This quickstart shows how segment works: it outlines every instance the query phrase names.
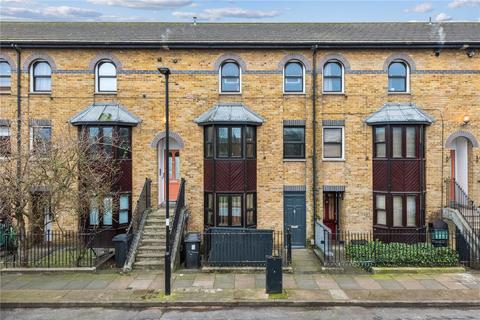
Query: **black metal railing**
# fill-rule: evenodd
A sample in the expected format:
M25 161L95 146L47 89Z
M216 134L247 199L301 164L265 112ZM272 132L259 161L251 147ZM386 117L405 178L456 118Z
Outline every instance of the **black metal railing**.
M285 238L281 231L238 228L228 228L214 227L206 230L203 234L203 241L204 245L203 256L203 263L207 266L223 267L236 266L265 266L267 256L279 256L283 258L283 265L286 266L290 265L292 260L291 249L291 234L287 231Z
M451 178L446 179L446 198L447 200L445 205L450 208L458 210L463 217L470 226L473 232L480 238L480 209L475 203L468 195L458 183L455 179Z
M172 223L170 231L170 244L173 246L175 243L175 239L179 223L180 216L181 211L185 208L185 179L182 178L176 200L175 207L172 219Z
M471 232L434 229L422 232L417 231L409 233L388 232L378 233L372 231L368 232L354 232L340 231L333 234L327 230L322 230L323 234L319 238L323 239L316 244L322 255L325 266L346 267L344 266L357 267L368 270L373 267L440 267L464 265L469 266L477 265L480 261L480 244L477 237Z
M98 258L97 253L93 250L95 239L101 232L95 233L91 232L85 233L70 231L48 231L41 233L27 233L26 235L20 236L15 233L4 233L3 238L0 257L5 268L17 268L21 267L30 268L61 268L84 267L92 267L96 265Z
M143 215L145 214L147 210L151 208L151 179L146 178L141 192L137 201L136 206L132 215L132 219L129 224L126 231L127 235L134 234L138 232L139 225Z

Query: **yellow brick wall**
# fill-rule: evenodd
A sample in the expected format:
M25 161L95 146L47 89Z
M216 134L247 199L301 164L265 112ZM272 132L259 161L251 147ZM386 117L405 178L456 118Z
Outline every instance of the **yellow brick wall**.
M307 206L307 234L312 235L312 105L311 74L306 74L306 95L285 95L282 91L283 78L278 63L288 54L302 54L312 66L312 53L308 50L232 50L227 52L220 50L134 50L108 50L121 62L123 71L148 70L152 72L160 65L170 67L174 72L171 76L171 129L183 138L186 147L181 152L181 174L187 181L187 198L192 214L189 228L200 231L203 227L203 130L192 121L219 102L241 102L266 119L257 134L257 170L258 228L283 229L283 185L305 185ZM317 138L318 217L323 213L322 185L346 185L340 224L342 229L357 230L370 230L372 223L372 131L363 120L386 102L414 102L437 120L426 131L426 174L427 192L426 205L429 216L441 207L442 178L450 176L449 150L441 150L445 140L452 133L459 130L468 130L480 140L480 56L468 58L463 50L446 50L437 57L429 50L400 50L412 58L418 70L464 71L473 69L478 73L412 73L411 78L411 94L387 94L387 74L370 72L383 69L386 58L399 50L364 50L318 51L317 62L330 53L341 53L348 61L352 70L367 72L345 73L345 95L321 95L322 76L317 77ZM161 76L156 74L119 73L118 78L118 91L116 95L94 94L94 71L88 73L53 73L51 96L28 93L28 73L22 73L22 106L24 118L52 119L54 131L66 126L69 118L94 102L118 102L142 119L142 123L133 129L133 201L137 198L146 177L153 179L154 204L158 193L158 166L157 151L149 145L157 132L164 131L164 84ZM242 74L242 95L221 95L218 91L218 73L187 74L192 70L214 71L214 62L225 53L232 53L241 57L249 72ZM23 61L32 54L41 52L49 55L54 60L58 70L87 70L92 60L104 50L69 49L25 50L21 51ZM322 119L345 120L345 162L322 161ZM306 120L306 161L283 161L282 120ZM11 95L0 95L0 118L14 119L16 108L16 73L12 77ZM472 149L471 196L480 202L479 147ZM464 115L469 115L472 121L466 126L461 126ZM15 61L15 50L2 50Z

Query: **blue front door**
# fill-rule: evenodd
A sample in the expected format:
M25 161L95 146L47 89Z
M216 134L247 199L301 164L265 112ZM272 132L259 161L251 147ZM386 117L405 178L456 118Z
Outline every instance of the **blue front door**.
M284 192L284 228L285 234L290 228L292 236L292 246L297 248L301 247L305 247L306 239L306 201L304 192Z

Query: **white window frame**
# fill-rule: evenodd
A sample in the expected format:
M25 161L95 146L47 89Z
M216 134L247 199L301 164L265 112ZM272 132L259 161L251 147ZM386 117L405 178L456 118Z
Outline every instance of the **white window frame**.
M29 146L29 150L32 154L33 153L34 133L34 128L50 128L51 132L51 138L50 143L52 143L52 138L53 140L52 134L53 136L53 131L52 126L46 125L39 125L41 126L35 125L31 125L30 128Z
M387 93L390 94L410 94L410 65L404 60L399 59L395 59L388 64L387 71ZM390 75L389 77L389 72L390 66L394 63L403 63L406 67L406 91L390 91L389 83Z
M116 64L112 61L108 59L102 59L97 62L95 66L95 93L98 94L114 94L118 92L118 68ZM115 68L115 74L116 90L114 91L100 91L99 88L99 68L102 63L111 63Z
M283 68L282 75L282 84L283 94L290 95L304 95L305 93L305 78L306 80L305 73L306 75L305 65L299 60L290 60L286 62ZM302 91L300 92L285 91L285 70L288 63L299 63L302 67Z
M345 94L345 68L342 62L338 60L334 59L325 62L322 67L322 94L327 95L341 95ZM325 88L324 83L324 72L325 66L329 63L338 63L341 67L341 80L342 90L340 91L325 91L324 88Z
M224 60L220 65L218 72L218 74L219 94L226 95L235 95L242 94L242 68L240 64L238 61L231 59L227 59L229 60ZM222 91L222 69L224 64L229 63L229 62L233 62L234 63L238 66L239 70L239 91L236 92Z
M3 93L10 91L12 87L12 73L11 66L9 62L3 59L0 59L0 63L4 63L8 65L10 72L8 75L1 75L3 79L4 78L9 78L10 82L10 84L7 88L7 86L3 87L0 87L0 92L4 92Z
M343 126L323 126L322 129L322 160L325 161L345 161L345 148L346 150L345 141L345 127ZM325 148L324 147L325 142L324 141L324 133L325 129L341 129L342 142L342 154L341 158L325 158L324 153Z
M39 59L34 61L30 64L29 70L29 74L30 82L29 80L30 88L30 93L43 94L51 94L53 86L53 70L51 64L47 61L43 59ZM51 72L50 79L50 90L48 91L38 91L34 90L34 68L36 64L42 62L46 62L50 67Z
M12 133L11 129L9 125L0 125L0 128L6 128L7 132L7 135L5 136L8 136L10 141L10 153L12 152L11 148L12 138ZM3 159L7 159L9 155L3 156L5 155L0 154L0 160Z

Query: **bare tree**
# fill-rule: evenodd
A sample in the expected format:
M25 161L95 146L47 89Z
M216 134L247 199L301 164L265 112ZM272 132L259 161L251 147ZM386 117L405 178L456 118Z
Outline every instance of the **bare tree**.
M115 138L107 142L89 138L82 133L67 128L63 130L58 130L53 137L50 130L34 132L30 129L30 137L20 150L12 148L9 140L0 140L0 198L0 212L5 220L10 220L17 231L20 246L27 233L27 224L30 232L36 232L35 227L41 226L47 223L42 216L33 216L34 206L47 206L49 210L49 223L55 223L60 232L64 232L65 226L58 221L69 219L78 225L79 231L84 230L87 222L88 214L92 202L107 197L115 198L116 194L115 186L121 173L119 164L106 150L114 150L123 146L117 146ZM20 260L22 265L26 265L29 257L25 254ZM114 200L109 210L114 211ZM17 167L20 163L20 169L17 173Z

